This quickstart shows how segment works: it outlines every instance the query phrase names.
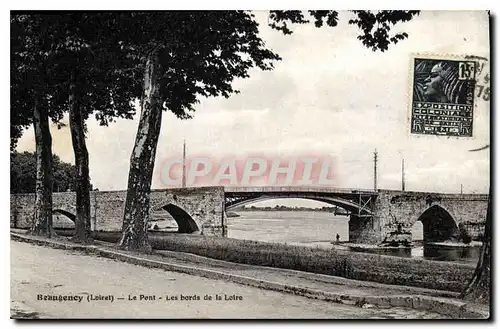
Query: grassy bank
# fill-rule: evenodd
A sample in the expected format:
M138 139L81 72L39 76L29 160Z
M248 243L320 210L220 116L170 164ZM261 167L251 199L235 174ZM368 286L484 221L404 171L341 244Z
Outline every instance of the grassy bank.
M149 235L153 249L184 252L231 262L290 269L329 275L339 276L353 279L391 284L405 285L458 292L463 290L472 276L475 266L471 265L448 262L441 262L388 256L365 253L304 247L282 244L214 237L173 234L155 234ZM112 242L117 242L120 237L120 233L102 232L96 232L95 237L100 240Z

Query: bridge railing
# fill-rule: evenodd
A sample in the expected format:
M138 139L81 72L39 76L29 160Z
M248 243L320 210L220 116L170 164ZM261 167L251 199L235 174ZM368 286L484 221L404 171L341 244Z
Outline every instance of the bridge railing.
M352 189L348 188L322 187L298 186L255 186L241 187L225 186L224 189L225 192L230 192L234 193L245 192L247 193L252 192L305 192L328 193L338 193L340 194L345 193L354 194L352 193L369 194L377 194L377 192L373 190Z

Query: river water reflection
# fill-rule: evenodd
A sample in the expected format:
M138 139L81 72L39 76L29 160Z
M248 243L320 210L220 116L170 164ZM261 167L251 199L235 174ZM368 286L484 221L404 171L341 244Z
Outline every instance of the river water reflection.
M324 248L333 248L337 233L340 237L340 242L348 242L348 218L344 216L336 216L330 213L315 211L245 211L236 213L241 217L228 217L228 237L239 239L273 242ZM456 261L474 264L479 259L480 246L423 245L417 241L412 249L382 250L375 250L371 252L403 257L422 258L441 261ZM415 225L412 232L414 239L419 240L423 239L422 226Z

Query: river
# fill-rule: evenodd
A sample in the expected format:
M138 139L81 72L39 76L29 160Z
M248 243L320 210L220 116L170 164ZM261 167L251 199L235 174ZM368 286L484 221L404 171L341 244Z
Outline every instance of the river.
M241 217L228 217L228 237L239 239L273 242L324 248L333 248L331 241L335 241L337 233L340 237L340 242L348 242L348 216L336 216L330 213L317 211L245 211L236 213ZM377 252L396 256L405 257L421 258L444 261L456 261L470 263L476 263L479 256L480 247L476 245L464 247L455 245L423 245L422 241L423 237L423 230L419 221L412 229L412 234L416 245L410 250L386 250Z

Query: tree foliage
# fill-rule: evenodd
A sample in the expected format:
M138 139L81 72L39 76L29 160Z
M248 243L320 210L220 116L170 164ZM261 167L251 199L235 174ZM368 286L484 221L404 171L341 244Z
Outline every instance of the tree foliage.
M10 194L23 193L34 193L36 184L36 154L33 152L11 152L10 157ZM57 155L53 155L53 167L54 189L55 192L75 191L75 176L76 178L75 166L69 163L63 162Z
M131 100L139 98L145 58L153 49L162 48L162 93L165 107L182 119L190 118L199 97L222 96L227 97L236 92L231 85L234 78L246 78L250 67L256 66L265 70L273 69L273 62L281 57L264 47L264 43L258 36L258 24L250 11L173 11L169 12L86 12L26 14L13 12L11 19L11 149L15 148L17 140L25 128L31 124L30 118L34 89L43 94L43 105L49 109L51 118L57 123L68 109L69 73L77 66L79 73L79 91L82 105L87 114L93 113L104 126L117 117L131 118L135 112ZM407 33L391 33L391 28L397 23L411 20L419 11L359 11L352 11L353 18L348 23L357 26L361 32L358 38L366 46L374 50L387 50L390 44L406 38ZM292 11L288 10L274 10L269 12L269 26L286 34L292 34L291 25L313 23L317 27L335 27L338 23L338 11L328 10Z
M391 30L397 23L410 21L420 11L410 11L392 10L374 11L352 10L353 17L347 22L351 25L354 25L358 27L361 33L357 37L366 47L375 51L379 50L384 51L388 50L390 44L395 44L409 36L406 32L395 33L391 33ZM308 11L309 19L306 12L293 10L286 11L280 10L272 10L269 15L270 20L269 26L286 34L294 33L289 26L293 24L308 24L313 20L315 26L319 28L325 26L334 27L338 25L338 11L330 10L312 10Z
M60 119L62 111L57 113L58 109L52 105L57 88L52 90L55 84L50 82L50 58L45 45L46 40L51 38L53 32L50 25L43 21L36 15L11 15L11 86L11 150L15 149L18 140L25 128L34 123L34 112L35 104L46 115Z
M183 11L181 12L141 13L121 13L117 19L123 39L119 41L124 49L128 49L130 56L141 60L143 66L152 52L158 51L160 59L160 93L162 108L173 112L178 118L185 119L191 118L194 111L194 105L199 102L199 97L228 96L238 92L231 86L235 78L247 78L249 68L256 67L265 70L272 70L274 61L281 58L265 47L264 42L258 35L258 25L252 13L241 11Z
M50 118L56 123L60 123L69 106L69 100L71 73L76 70L77 88L79 103L86 118L93 113L101 125L106 125L118 117L131 119L135 113L134 100L140 96L141 70L127 52L122 51L117 39L115 13L87 13L83 12L39 14L19 14L14 12L11 17L11 150L15 149L16 144L24 129L32 123L33 94L37 92L42 95L42 105L48 109Z

